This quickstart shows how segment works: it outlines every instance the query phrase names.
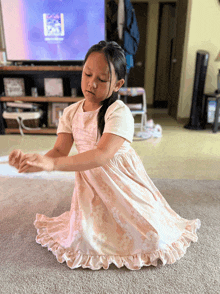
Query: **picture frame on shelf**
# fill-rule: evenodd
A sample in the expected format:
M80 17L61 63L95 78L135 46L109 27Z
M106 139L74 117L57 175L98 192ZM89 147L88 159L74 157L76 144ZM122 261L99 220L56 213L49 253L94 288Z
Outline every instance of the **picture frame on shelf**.
M49 97L52 96L60 96L60 97L64 96L63 89L63 82L62 78L44 78L44 84L45 92L45 96Z
M58 127L59 119L61 117L64 110L69 104L70 103L59 103L53 102L55 103L49 103L48 108L48 127Z
M3 78L4 84L5 95L7 96L14 97L25 96L25 91L24 78Z

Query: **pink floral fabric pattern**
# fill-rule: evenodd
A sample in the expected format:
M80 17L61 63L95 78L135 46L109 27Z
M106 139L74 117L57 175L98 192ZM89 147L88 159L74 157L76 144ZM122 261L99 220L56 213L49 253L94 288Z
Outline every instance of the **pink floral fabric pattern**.
M102 268L108 269L110 264L114 263L118 268L125 266L131 270L138 270L144 266L157 265L158 260L162 261L163 265L174 263L184 255L191 242L197 242L198 238L196 232L200 227L201 223L199 219L189 220L182 218L173 210L148 176L139 156L126 140L112 160L108 161L106 165L82 172L75 172L75 183L70 210L57 217L50 218L41 214L37 214L34 224L37 230L36 242L47 248L54 254L60 263L65 261L72 270L79 267L95 270ZM99 140L97 124L97 116L99 109L88 112L83 112L82 103L78 103L71 125L67 130L72 130L75 144L79 153L96 148ZM61 125L58 130L62 131Z

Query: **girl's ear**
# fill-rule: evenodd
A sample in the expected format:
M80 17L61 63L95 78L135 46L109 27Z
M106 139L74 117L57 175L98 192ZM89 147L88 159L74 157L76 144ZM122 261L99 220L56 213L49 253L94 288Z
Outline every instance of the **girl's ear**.
M126 80L122 79L118 81L117 82L115 86L114 92L116 92L122 87L125 82L125 81Z

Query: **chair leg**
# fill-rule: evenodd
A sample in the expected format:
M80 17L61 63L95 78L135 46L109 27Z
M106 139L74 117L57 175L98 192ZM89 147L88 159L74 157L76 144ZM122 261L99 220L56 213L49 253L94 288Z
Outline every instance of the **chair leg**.
M147 121L147 114L145 112L144 117L144 122L145 120L144 124L146 127Z
M144 129L147 123L146 119L146 115L144 114L142 114L142 128Z
M141 115L141 129L140 127L142 133L143 129L143 115Z
M23 137L24 135L24 133L23 133L21 124L20 117L17 117L17 121L19 126L20 133Z

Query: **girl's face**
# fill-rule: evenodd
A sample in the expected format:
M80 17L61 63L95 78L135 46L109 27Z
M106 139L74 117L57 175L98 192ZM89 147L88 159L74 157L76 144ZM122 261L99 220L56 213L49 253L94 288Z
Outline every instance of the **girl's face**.
M108 98L112 95L113 91L117 92L124 83L124 78L118 81L116 76L114 67L112 63L110 63L111 67L112 74L112 78L110 90L109 91L110 81L110 75L108 63L105 57L104 53L98 52L94 52L89 55L83 69L81 83L82 92L86 100L95 106L96 105L100 105L100 102Z

